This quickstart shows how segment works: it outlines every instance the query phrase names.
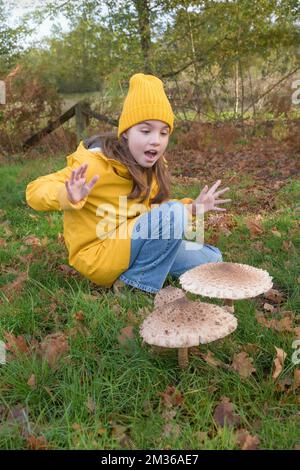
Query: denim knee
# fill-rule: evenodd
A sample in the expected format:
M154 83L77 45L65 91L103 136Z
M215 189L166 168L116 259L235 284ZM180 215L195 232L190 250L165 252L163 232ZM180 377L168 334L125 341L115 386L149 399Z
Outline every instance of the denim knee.
M168 201L167 203L169 207L168 215L167 220L169 224L170 228L170 238L181 239L185 232L187 225L188 221L188 217L187 210L184 205L184 204L178 201Z
M213 254L211 262L222 262L223 260L222 254L220 250L217 247L207 244L205 246L211 249L214 253L214 256Z

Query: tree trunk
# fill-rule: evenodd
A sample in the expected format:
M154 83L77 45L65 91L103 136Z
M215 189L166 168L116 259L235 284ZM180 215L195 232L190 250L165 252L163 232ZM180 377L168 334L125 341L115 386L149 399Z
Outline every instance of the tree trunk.
M138 15L138 19L140 38L141 48L144 60L144 72L147 74L151 74L153 73L150 59L151 43L150 15L149 0L133 0Z

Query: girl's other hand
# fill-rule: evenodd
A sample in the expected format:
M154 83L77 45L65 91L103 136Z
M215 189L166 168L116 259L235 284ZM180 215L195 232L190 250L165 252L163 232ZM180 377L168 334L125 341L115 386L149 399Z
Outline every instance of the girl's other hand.
M219 191L215 191L221 183L221 180L217 180L209 190L207 185L204 187L199 196L195 199L194 204L203 204L204 208L204 213L210 210L223 211L227 210L224 208L216 207L216 205L221 204L228 202L231 202L231 199L219 199L220 195L229 190L229 187Z
M90 192L100 177L98 174L94 176L89 183L86 183L86 171L88 167L87 163L80 165L76 170L72 170L71 179L66 181L65 184L68 196L71 203L76 203L80 201L86 197Z

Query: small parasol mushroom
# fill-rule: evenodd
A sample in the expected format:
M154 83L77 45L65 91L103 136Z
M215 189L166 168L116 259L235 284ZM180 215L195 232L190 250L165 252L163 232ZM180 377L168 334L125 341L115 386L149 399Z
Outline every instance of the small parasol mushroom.
M192 293L215 298L225 299L228 311L234 312L233 300L238 299L243 299L257 296L271 289L273 285L272 279L267 271L244 264L225 262L220 262L216 263L209 263L201 265L187 271L178 278L184 290Z
M235 330L237 326L237 319L227 311L217 305L196 301L192 301L183 296L179 296L180 292L172 292L179 298L168 303L162 302L162 298L158 297L158 306L154 310L144 321L141 326L140 331L142 337L145 342L149 344L166 348L178 348L178 361L181 368L187 367L188 363L188 348L211 342L226 336ZM173 289L177 291L181 289Z

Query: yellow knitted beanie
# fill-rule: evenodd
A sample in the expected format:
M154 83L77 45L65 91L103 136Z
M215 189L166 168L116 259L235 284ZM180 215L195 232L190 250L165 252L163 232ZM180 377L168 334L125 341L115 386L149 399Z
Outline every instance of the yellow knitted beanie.
M162 81L158 78L152 75L145 75L141 73L131 76L129 83L129 90L124 102L122 112L119 119L118 132L118 136L127 129L144 120L159 120L164 122L170 126L170 134L173 132L174 116L171 105L165 93Z

